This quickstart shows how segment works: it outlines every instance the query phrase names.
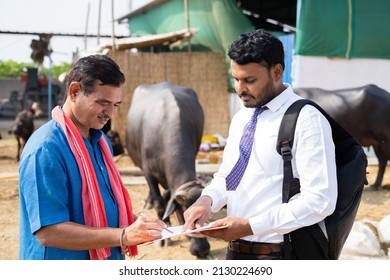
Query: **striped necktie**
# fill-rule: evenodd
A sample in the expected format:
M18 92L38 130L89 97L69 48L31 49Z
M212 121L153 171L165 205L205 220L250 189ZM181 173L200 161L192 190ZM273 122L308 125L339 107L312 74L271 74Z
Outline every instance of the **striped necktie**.
M265 107L257 108L256 109L251 119L244 128L242 136L240 141L239 148L240 153L239 158L237 162L229 174L226 178L226 189L229 191L235 191L242 178L248 163L250 156L252 148L254 135L256 129L257 119L258 115L264 111L269 108Z

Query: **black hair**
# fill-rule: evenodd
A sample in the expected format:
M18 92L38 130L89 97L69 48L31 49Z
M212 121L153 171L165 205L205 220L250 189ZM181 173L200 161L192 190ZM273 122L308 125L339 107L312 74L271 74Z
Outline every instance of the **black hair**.
M120 87L125 81L125 76L121 71L119 67L114 60L105 55L92 55L80 58L75 64L66 78L66 86L68 87L72 82L76 82L80 83L85 95L87 95L95 90L96 81L98 81L100 85L111 85L116 87Z
M284 70L284 51L282 42L278 38L262 29L259 29L254 31L250 31L240 35L231 45L228 51L228 55L232 60L238 64L242 65L250 63L257 63L262 64L269 69L273 66L277 64L281 64Z

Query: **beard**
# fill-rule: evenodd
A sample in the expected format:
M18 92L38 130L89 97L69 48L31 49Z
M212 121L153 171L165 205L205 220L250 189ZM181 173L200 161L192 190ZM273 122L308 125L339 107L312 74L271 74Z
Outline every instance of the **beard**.
M267 104L267 103L278 95L278 92L276 88L274 88L273 83L271 77L268 81L268 82L264 88L262 89L262 93L256 97L246 92L243 92L239 94L240 99L242 99L245 107L252 108L262 107L263 105ZM254 104L247 102L246 102L241 98L245 97L251 97L256 100Z
M265 105L266 104L278 95L278 93L276 89L274 87L271 79L270 78L266 86L263 90L263 94L259 97L262 99L258 100L257 100L255 108L256 107L260 107Z

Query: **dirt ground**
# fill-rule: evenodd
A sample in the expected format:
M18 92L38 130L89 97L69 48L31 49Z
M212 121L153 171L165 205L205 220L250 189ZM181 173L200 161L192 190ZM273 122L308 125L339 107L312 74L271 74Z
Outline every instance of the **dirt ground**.
M15 160L16 148L16 141L13 139L2 139L0 142L0 260L17 260L19 247L19 203L17 174L18 164ZM357 220L370 219L368 220L379 221L386 215L390 215L390 167L387 167L382 189L375 191L364 191L359 210L357 216ZM139 246L139 253L136 259L149 260L196 260L197 258L189 253L189 241L184 236L174 238L172 246L160 248L153 244L145 246ZM124 182L131 196L135 213L146 212L143 209L148 190L142 177L138 176L124 175ZM210 239L211 251L207 259L217 260L224 259L226 247L226 243L215 239ZM117 164L120 169L133 166L127 155L117 158ZM377 166L368 166L368 176L369 184L373 182L376 176ZM152 210L147 210L146 213L153 215L156 213ZM216 154L203 154L201 155L206 158ZM225 213L220 213L212 218L217 218Z

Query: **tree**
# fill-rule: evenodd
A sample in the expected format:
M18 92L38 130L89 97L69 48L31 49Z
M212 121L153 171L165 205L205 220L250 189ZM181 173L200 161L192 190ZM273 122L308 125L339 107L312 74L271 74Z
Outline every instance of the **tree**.
M10 60L4 62L0 60L0 78L16 78L21 76L25 74L24 69L26 69L30 67L33 67L33 63L20 63Z
M1 61L0 59L0 78L18 78L21 76L26 74L26 69L28 68L35 67L33 63L19 63L11 60L5 61ZM72 64L68 63L61 63L63 64L59 65L52 66L51 72L53 78L57 78L63 73L68 72L71 68ZM49 75L48 74L48 69L42 67L39 74L45 76Z
M68 63L64 63L60 65L53 65L51 69L51 73L53 78L57 78L63 73L69 72L72 66L72 64ZM40 72L41 75L48 76L48 70L47 68L43 68Z

